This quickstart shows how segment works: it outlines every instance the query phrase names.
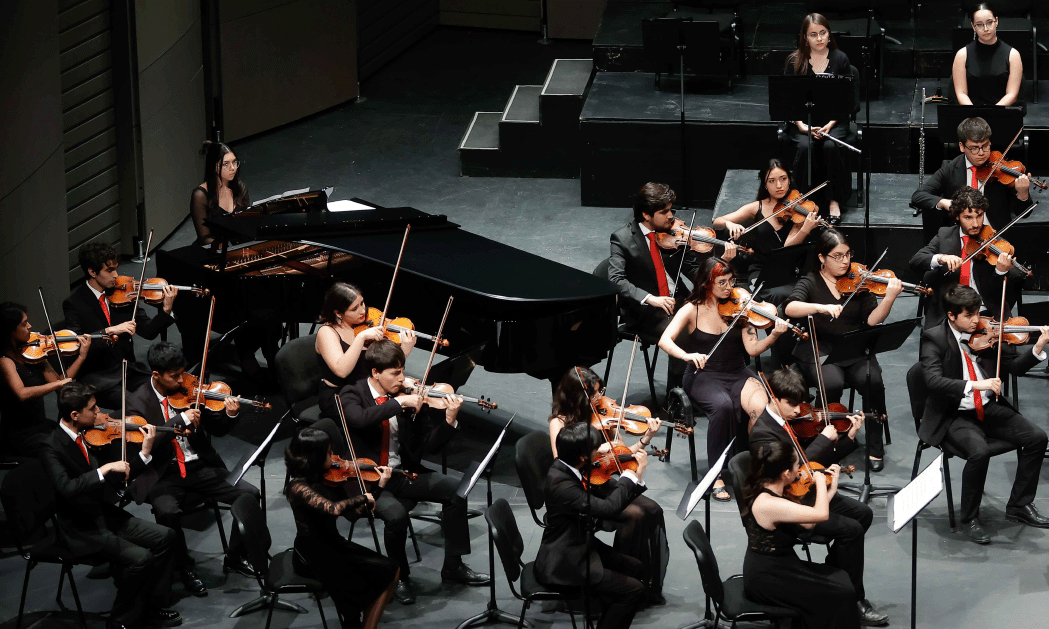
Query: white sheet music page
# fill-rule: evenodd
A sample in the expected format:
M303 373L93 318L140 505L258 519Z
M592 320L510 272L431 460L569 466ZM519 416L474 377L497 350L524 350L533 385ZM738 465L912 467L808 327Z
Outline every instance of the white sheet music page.
M892 527L894 532L898 532L904 526L943 491L943 457L942 452L933 462L905 487L893 496Z
M697 505L720 473L734 442L734 437L708 472L702 479L690 497L686 513L691 512Z

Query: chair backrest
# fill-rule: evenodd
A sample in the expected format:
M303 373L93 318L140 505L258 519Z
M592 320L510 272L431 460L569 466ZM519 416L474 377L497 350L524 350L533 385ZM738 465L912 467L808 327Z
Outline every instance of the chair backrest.
M921 362L914 364L908 371L906 377L906 381L909 397L910 406L916 429L917 430L924 412L927 389L924 379Z
M517 441L515 448L515 464L528 505L534 513L543 508L545 501L543 490L543 483L554 460L548 433L543 431L535 431L526 435Z
M317 394L319 384L323 374L315 347L316 334L290 340L277 353L275 359L277 375L284 395L289 406L293 406Z
M508 579L512 586L520 577L522 570L521 558L524 550L524 543L511 508L508 502L501 498L494 502L485 512L485 517L489 525L493 541L501 560Z
M741 514L744 506L742 500L744 482L749 474L751 466L751 454L748 450L737 454L729 460L722 475L732 488L732 495Z
M707 537L699 521L693 520L685 528L683 532L684 541L693 552L697 563L705 593L710 597L717 607L721 607L724 600L724 587L721 579L717 562Z
M20 554L46 533L48 520L54 515L56 507L53 489L40 461L28 459L21 461L19 465L7 472L0 487L0 499Z
M250 494L245 494L238 497L231 505L231 513L234 520L234 526L238 528L245 547L247 558L255 570L257 578L265 590L273 584L269 582L269 552L272 542L270 534L257 498Z

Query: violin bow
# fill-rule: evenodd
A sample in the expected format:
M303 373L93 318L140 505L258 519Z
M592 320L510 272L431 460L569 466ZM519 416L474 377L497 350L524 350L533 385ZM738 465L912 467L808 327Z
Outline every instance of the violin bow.
M1008 230L1020 220L1027 217L1040 203L1036 201L1024 211L1018 215L1009 223L1001 229L996 231L991 237L987 239L975 250L969 255L962 259L962 265L972 260L977 255L992 244L994 239L998 238ZM944 275L951 273L950 269L945 269Z
M153 228L149 233L144 251L142 266L139 281L137 287L132 287L135 294L135 298L130 321L135 321L139 304L146 268L149 258L149 254L151 243L153 236Z
M826 390L823 376L815 325L812 314L807 317L810 332L810 336L816 368L817 380L817 389L820 396L821 407L824 412L823 417L825 426L830 424L826 414L828 407L826 396Z
M787 420L783 417L784 421L783 426L790 437L802 467L809 475L809 479L813 478L813 471L811 468L810 463L793 430ZM770 386L763 372L758 372L759 379L767 394L772 401L776 403L777 413L779 410L779 400L772 391Z
M1000 379L1001 371L1001 364L1003 348L1003 338L1005 325L1006 294L1008 275L1002 277L1003 282L1002 284L1001 305L1000 312L996 370L996 378ZM995 396L996 400L1001 396L996 392Z
M344 431L351 458L352 464L356 473L359 488L362 496L367 493L348 428L348 424L345 415L341 396L336 395L336 405ZM371 508L367 508L367 498L365 498L366 504L366 512L372 532L374 541L377 547L379 542L374 525L374 517Z
M409 223L406 227L404 235L391 280L386 301L378 325L385 330L386 320L395 284L401 265L403 256L406 246L407 238L410 232L411 227Z
M873 265L872 265L865 271L861 273L861 277L857 285L857 290L853 291L842 305L842 310L844 313L844 309L859 291L859 287L871 276L872 276L877 266L887 253L888 249L887 247Z
M735 324L753 301L755 300L756 296L763 286L763 281L750 296L744 304L740 308L728 325L727 329L723 332L711 350L707 354L707 359L709 359L720 345L727 335L733 328Z
M433 340L433 344L423 376L420 382L420 393L424 399L425 397L426 383L428 379L429 375L437 349L441 344L442 335L454 298L450 295L437 333ZM414 415L419 414L417 409Z
M126 358L122 360L122 376L121 399L121 461L127 463L127 452L126 429L127 418L126 405L127 376L128 362Z
M978 190L982 193L987 183L998 169L1004 160L1006 155L1020 135L1023 131L1025 127L1021 126L1016 135L1001 154L1001 156L994 164L989 172L988 176L980 184Z
M828 185L830 181L825 181L797 199L784 203L784 207L768 216L763 218L745 229L740 235L740 238L747 233L753 230L764 223L799 204L805 200L811 195Z
M620 410L616 418L616 426L614 434L613 442L620 441L620 437L619 433L625 413L626 401L630 378L632 373L632 367L636 353L636 350L639 343L639 336L635 335L624 385L624 389L620 405Z
M675 287L678 285L683 267L684 260L689 250L689 248L692 238L692 232L698 211L693 211L693 215L690 222L686 239L682 252L682 256L679 262L679 267L675 276L675 282L674 280Z
M202 398L202 393L204 385L204 379L209 348L210 336L212 326L215 303L215 297L212 295L210 306L205 337L205 341L200 371L198 379L195 405L199 410Z
M577 366L573 368L576 374L582 390L592 411L592 417L600 417L594 405L589 392L586 387L582 377L580 368ZM603 428L598 430L604 437L610 448L610 454L618 472L622 474L622 468L619 463L618 458L614 452L614 445Z
M46 304L42 291L42 287L38 286L38 291L51 339L55 346L57 358L57 361L60 367L60 371L63 379L67 379L67 376L62 359L61 354L58 350L58 345L53 327L47 311Z

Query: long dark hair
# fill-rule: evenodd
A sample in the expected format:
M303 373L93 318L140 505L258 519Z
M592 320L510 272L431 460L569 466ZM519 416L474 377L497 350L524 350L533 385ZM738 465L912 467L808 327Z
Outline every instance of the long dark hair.
M603 389L604 384L601 379L594 371L587 367L573 367L565 373L554 392L550 419L557 417L563 417L566 425L581 421L586 421L593 413L590 401L591 396ZM581 379L584 386L579 385Z
M781 169L785 171L788 177L789 186L788 187L788 192L794 188L793 178L790 169L780 160L776 158L771 158L765 169L759 173L759 186L756 200L761 201L772 197L768 190L766 182L767 178L773 169Z
M12 302L5 302L0 305L0 336L0 354L6 354L10 352L16 353L12 337L27 311L25 306Z
M807 74L811 52L807 39L807 32L813 23L826 27L828 34L828 52L837 49L837 45L832 33L830 24L826 17L818 13L812 13L805 16L802 22L798 40L798 48L786 58L788 67L792 65L794 74Z
M224 155L233 151L226 144L219 142L204 141L201 151L205 158L204 177L206 184L206 192L209 213L218 207L218 196L220 175L219 173ZM248 202L247 188L240 176L240 169L239 167L229 185L234 201L235 207L242 208L247 206Z
M751 450L751 467L743 488L743 503L744 514L748 513L755 499L761 492L766 482L774 481L785 471L790 470L797 460L797 456L791 444L777 440L759 446Z
M711 256L703 261L693 277L693 288L687 299L688 302L698 306L707 301L711 293L715 279L725 275L735 276L735 272L731 264L720 258Z
M327 433L321 430L312 428L304 428L292 438L285 451L285 461L290 480L301 480L309 484L318 482L325 472L324 465L330 445L330 438Z
M317 322L322 324L333 325L337 322L336 312L344 312L361 294L361 290L355 285L345 282L336 282L325 293Z

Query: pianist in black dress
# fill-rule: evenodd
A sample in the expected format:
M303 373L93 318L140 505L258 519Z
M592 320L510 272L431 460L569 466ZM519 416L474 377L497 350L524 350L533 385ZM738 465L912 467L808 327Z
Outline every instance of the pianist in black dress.
M247 187L240 177L240 162L228 146L220 142L205 141L201 152L205 157L204 183L194 189L191 195L190 214L193 221L197 237L194 244L201 245L213 244L214 237L204 222L206 218L244 211L250 204Z
M975 34L974 40L956 53L952 69L953 85L957 102L962 105L986 106L991 105L1013 105L1017 103L1023 78L1023 66L1020 53L997 37L998 18L987 3L979 3L971 14L971 24Z
M345 282L336 282L326 291L317 323L322 324L316 336L315 347L323 375L318 392L321 416L339 420L339 415L334 403L336 393L346 386L350 386L372 374L364 359L365 346L384 337L383 328L376 327L364 330L357 334L353 328L365 322L367 310L360 288ZM414 332L407 330L400 333L401 347L406 357L410 354L417 340Z

